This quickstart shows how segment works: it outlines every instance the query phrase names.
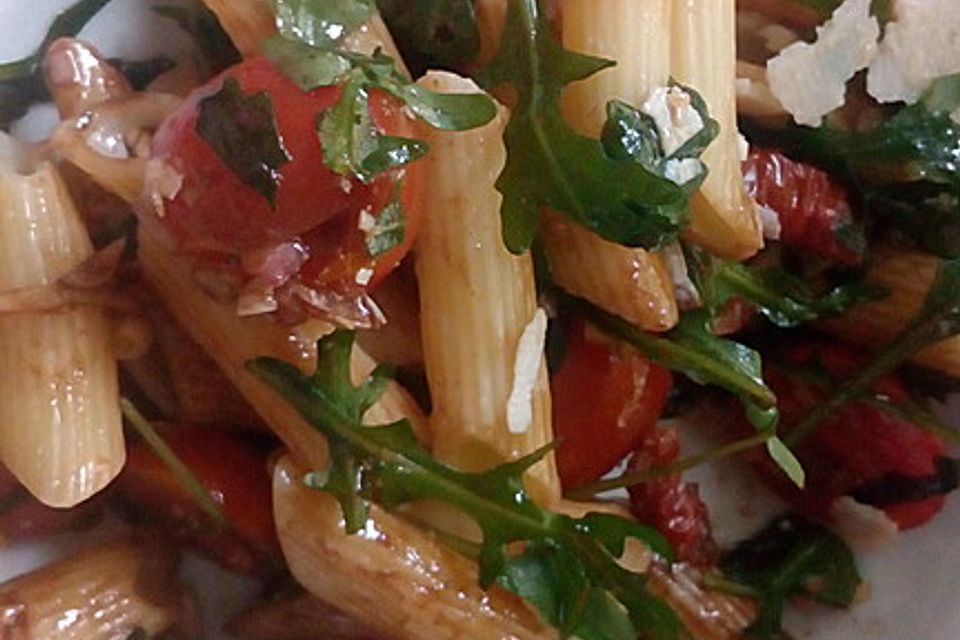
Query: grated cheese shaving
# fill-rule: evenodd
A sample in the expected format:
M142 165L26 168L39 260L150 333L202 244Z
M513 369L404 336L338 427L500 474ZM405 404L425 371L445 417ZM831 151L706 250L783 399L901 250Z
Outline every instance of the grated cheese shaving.
M704 128L704 123L700 115L692 105L690 94L677 87L658 87L652 91L640 110L651 117L655 123L658 131L663 152L666 156L670 156Z
M506 407L508 431L513 434L527 433L532 423L533 415L533 395L543 357L547 326L547 315L543 308L538 308L524 329L518 343L514 362L513 383Z

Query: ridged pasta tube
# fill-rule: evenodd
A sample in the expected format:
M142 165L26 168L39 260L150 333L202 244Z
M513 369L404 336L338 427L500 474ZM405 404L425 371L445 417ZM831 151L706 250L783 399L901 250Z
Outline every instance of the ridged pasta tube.
M686 233L688 238L721 256L734 259L744 259L756 253L763 245L762 231L756 207L746 192L741 175L736 106L736 53L735 0L670 0L673 6L670 73L675 80L696 90L707 102L711 115L720 125L719 137L707 148L702 157L710 172L699 192L691 199L692 219Z
M421 317L424 355L433 406L431 421L435 455L446 463L469 470L481 470L528 454L552 442L549 387L543 350L547 318L538 306L531 256L513 256L503 244L499 214L501 198L494 185L506 159L502 136L507 114L503 113L485 127L463 132L424 131L424 135L431 148L423 167L429 187L423 197L423 227L416 243L416 266L421 298ZM532 493L548 502L559 497L559 483L552 455L529 471ZM420 83L437 92L464 93L479 91L472 82L448 73L430 72Z
M609 100L620 99L639 106L653 88L666 84L669 74L669 49L670 0L566 0L563 5L563 45L569 49L615 60L617 65L569 86L563 97L564 114L571 125L586 135L598 137L606 119L606 106ZM567 291L590 301L650 331L666 331L677 323L678 311L669 273L659 255L611 243L553 213L544 217L543 231L554 280Z
M100 307L66 306L57 310L33 311L26 309L0 315L0 459L30 492L48 506L70 508L101 490L118 474L126 458L119 407L117 368L108 321ZM24 175L7 168L0 169L0 293L51 286L92 255L92 245L78 213L54 167L44 162L32 174Z

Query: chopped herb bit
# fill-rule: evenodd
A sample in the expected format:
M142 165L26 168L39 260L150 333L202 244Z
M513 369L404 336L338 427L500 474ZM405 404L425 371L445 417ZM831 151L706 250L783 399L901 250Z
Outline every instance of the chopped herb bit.
M480 84L491 90L506 84L514 89L518 98L505 134L508 161L496 185L504 198L501 210L505 244L513 253L528 251L537 233L540 210L545 206L562 213L588 229L615 243L656 249L675 239L686 221L688 191L654 171L650 124L620 103L613 103L603 142L580 135L569 126L560 110L560 97L564 86L613 65L610 61L578 54L564 49L555 38L536 0L510 0L501 48L489 65L479 73Z
M754 590L759 601L760 611L758 617L748 631L754 638L780 638L783 607L789 596L806 595L821 603L836 607L849 607L854 601L862 581L851 552L842 540L823 526L796 516L784 516L776 520L769 526L751 539L741 542L720 564L728 579Z
M272 103L268 94L264 92L248 95L244 94L236 79L227 77L219 92L200 101L198 108L197 132L204 139L241 181L252 188L274 205L280 179L279 168L290 160L278 130Z
M474 0L377 0L377 4L385 21L396 41L404 60L413 68L415 76L429 69L458 69L475 58L480 48L480 37Z
M156 6L151 9L159 15L173 21L187 34L193 39L200 53L199 60L203 63L210 74L215 74L241 61L242 57L214 14L201 3L195 3L190 6L166 5Z
M792 427L785 441L792 445L801 441L816 429L822 421L831 416L848 404L864 397L881 377L892 371L924 347L960 333L960 299L956 296L960 288L960 259L941 261L936 278L927 294L922 309L893 341L879 350L872 359L852 378L841 384L833 394L820 403L796 425Z
M43 40L33 53L22 59L0 64L0 129L7 129L17 120L24 115L32 104L46 100L48 94L42 75L41 63L47 48L58 38L76 36L86 25L111 0L81 0L59 14L51 24Z
M365 243L368 251L372 257L377 257L402 244L406 234L406 217L402 203L396 193L389 203L384 207L376 218L373 229L368 232Z
M482 586L498 583L530 599L548 622L585 640L643 636L654 640L679 639L680 622L670 609L647 591L645 576L626 569L617 562L628 538L638 539L664 558L672 556L669 546L659 533L629 520L599 513L576 519L542 509L532 501L523 486L523 474L549 452L549 448L481 473L465 473L440 464L418 442L408 421L368 427L361 422L366 410L376 402L388 379L388 371L381 366L357 387L352 384L349 365L354 335L340 330L318 342L318 367L312 376L305 375L295 366L265 357L248 362L248 368L282 395L329 440L333 459L330 472L312 478L313 484L333 493L343 507L347 531L358 532L366 518L370 500L390 509L419 499L439 499L459 509L477 522L484 534L478 557ZM524 543L522 553L515 549L518 542ZM554 582L556 576L564 576L564 582Z
M759 268L714 257L694 247L684 247L688 266L704 306L714 314L718 313L731 298L738 297L754 305L776 326L788 328L830 316L841 315L857 304L886 296L886 290L857 280L836 286L820 297L807 282L780 268Z
M127 422L150 447L161 461L168 467L187 492L195 501L202 511L206 513L218 527L226 527L228 523L219 503L215 500L190 468L184 463L155 430L151 424L127 398L121 398L120 404L123 415Z

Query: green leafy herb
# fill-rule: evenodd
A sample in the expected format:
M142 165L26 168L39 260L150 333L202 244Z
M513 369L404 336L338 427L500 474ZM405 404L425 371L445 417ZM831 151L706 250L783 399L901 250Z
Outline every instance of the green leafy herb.
M812 162L841 177L850 185L867 212L899 230L905 236L914 240L921 248L944 257L960 257L960 173L957 168L960 157L960 126L951 116L960 106L960 73L937 80L919 102L901 109L875 129L868 131L850 131L824 126L818 128L792 127L775 131L753 130L754 139L782 147L793 156Z
M224 30L215 14L200 3L196 3L189 6L169 5L154 6L152 10L159 15L173 21L187 34L192 38L199 51L199 60L203 63L210 74L215 74L239 62L241 57L232 40Z
M662 336L647 333L623 319L607 312L582 299L563 295L563 304L573 312L589 321L601 330L632 345L652 360L672 370L681 372L696 383L718 386L738 396L745 407L748 418L763 436L770 455L793 482L802 487L805 477L801 464L776 434L778 415L775 396L763 380L761 356L758 352L740 343L714 335L709 329L711 315L705 308L683 314L676 328Z
M150 447L161 461L168 467L190 496L194 499L197 504L211 519L213 523L219 527L226 527L228 523L218 503L193 472L176 454L155 430L151 424L127 398L121 398L120 404L123 415L127 422Z
M714 314L718 313L731 298L737 297L754 305L776 326L788 328L830 316L841 315L857 304L883 297L887 291L859 280L839 285L819 297L807 282L780 268L771 267L759 268L714 257L694 247L686 247L687 264L704 306Z
M240 180L252 188L274 205L279 183L279 168L290 160L279 133L271 99L265 91L250 95L245 95L236 79L227 77L218 92L201 100L198 106L197 132L211 147Z
M51 24L42 42L32 54L19 60L0 64L0 129L8 129L12 123L24 115L32 104L46 99L48 95L42 75L41 63L47 48L58 38L75 36L111 0L80 0L57 16Z
M791 596L804 595L824 604L837 607L848 607L853 603L862 582L852 553L842 540L823 526L796 516L784 516L776 520L768 527L752 538L741 543L722 561L721 567L729 579L751 588L759 598L760 610L758 617L748 631L753 637L776 638L781 630L781 619L785 602Z
M418 117L433 127L451 130L462 130L484 125L496 115L496 106L490 98L482 94L439 94L413 84L399 72L393 59L378 50L369 56L347 51L341 47L343 37L368 19L373 9L372 1L346 0L331 3L318 0L274 0L282 35L267 44L266 52L303 90L311 90L321 86L341 85L342 91L339 101L317 117L317 126L327 164L338 173L357 177L368 182L381 173L416 160L427 152L427 146L421 141L386 135L374 124L370 102L372 91L380 90L400 100Z
M478 77L482 85L491 90L506 84L513 88L518 98L505 134L508 161L496 184L504 198L501 212L505 244L515 254L529 249L537 232L540 209L546 206L563 214L602 237L621 244L654 248L674 240L687 220L687 191L656 171L651 157L650 128L636 113L617 103L611 106L604 142L580 135L571 128L560 111L560 97L564 86L611 66L612 62L567 51L559 44L542 14L537 0L511 0L500 51Z
M801 441L816 429L822 421L831 416L848 404L866 396L879 379L896 368L924 347L960 333L960 259L941 261L936 277L925 298L924 305L918 313L893 341L878 351L872 360L851 378L840 385L835 392L819 404L798 423L792 427L786 438L787 443L792 445Z
M367 233L365 241L368 252L373 257L377 257L402 244L406 235L406 216L398 193L395 193L393 198L381 211L377 217L373 228Z
M365 411L376 401L387 379L387 369L379 368L357 387L351 383L349 363L354 334L341 331L322 339L318 345L318 367L312 376L304 375L296 366L264 357L250 362L247 367L286 398L297 411L328 438L333 456L330 472L311 478L313 484L333 493L343 508L348 531L355 532L363 525L371 499L389 509L424 498L439 499L457 508L476 521L484 534L478 557L482 586L498 583L530 599L548 622L585 640L626 639L625 630L656 640L679 637L679 620L665 604L648 593L645 577L617 564L627 538L637 538L667 559L672 553L659 533L628 520L604 514L592 514L576 519L542 509L531 500L523 486L523 474L542 459L549 449L481 473L464 473L439 463L420 445L406 419L388 425L366 426L361 422ZM519 553L514 543L525 543Z
M404 59L416 75L428 69L458 69L475 57L480 47L480 37L474 0L378 0L377 5Z

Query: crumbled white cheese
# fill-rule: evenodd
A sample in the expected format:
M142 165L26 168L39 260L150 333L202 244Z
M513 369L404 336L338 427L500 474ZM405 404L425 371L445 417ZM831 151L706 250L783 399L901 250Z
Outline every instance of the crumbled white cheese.
M358 218L358 229L366 234L367 234L375 229L377 220L373 215L369 206L360 211Z
M687 264L680 244L675 242L663 248L659 253L669 274L674 287L677 304L683 310L693 309L700 306L701 302L699 294L690 276Z
M703 164L698 158L684 158L680 159L669 159L664 165L664 177L678 185L682 185L700 176L703 171Z
M700 115L692 105L691 96L678 87L659 87L653 90L640 110L651 117L655 122L660 138L661 146L665 155L670 156L704 128L704 123Z
M870 67L867 78L867 91L880 102L915 102L936 78L960 72L960 5L957 0L897 0L894 6L895 20L886 25L884 37L876 57Z
M370 268L361 268L356 272L355 277L355 283L361 286L366 286L371 280L374 274L374 270Z
M533 395L542 362L547 328L547 314L542 308L538 308L524 330L518 342L514 364L512 389L507 402L507 425L510 433L519 434L528 432L533 418Z
M830 513L833 519L833 527L841 537L852 545L864 548L874 548L892 543L896 538L899 529L896 523L883 511L872 506L861 503L849 496L842 496L831 502Z
M867 67L876 55L880 33L879 23L870 13L871 0L846 0L833 14L830 20L817 29L817 40L813 43L799 42L789 46L768 62L767 72L770 88L786 110L793 116L797 123L812 126L819 126L823 116L844 104L846 84L859 70Z
M780 240L782 232L782 226L780 221L778 212L772 208L762 205L757 204L756 209L758 213L764 238L768 240Z
M738 131L737 134L737 142L738 158L741 163L746 162L749 156L750 146L748 141L744 135Z

